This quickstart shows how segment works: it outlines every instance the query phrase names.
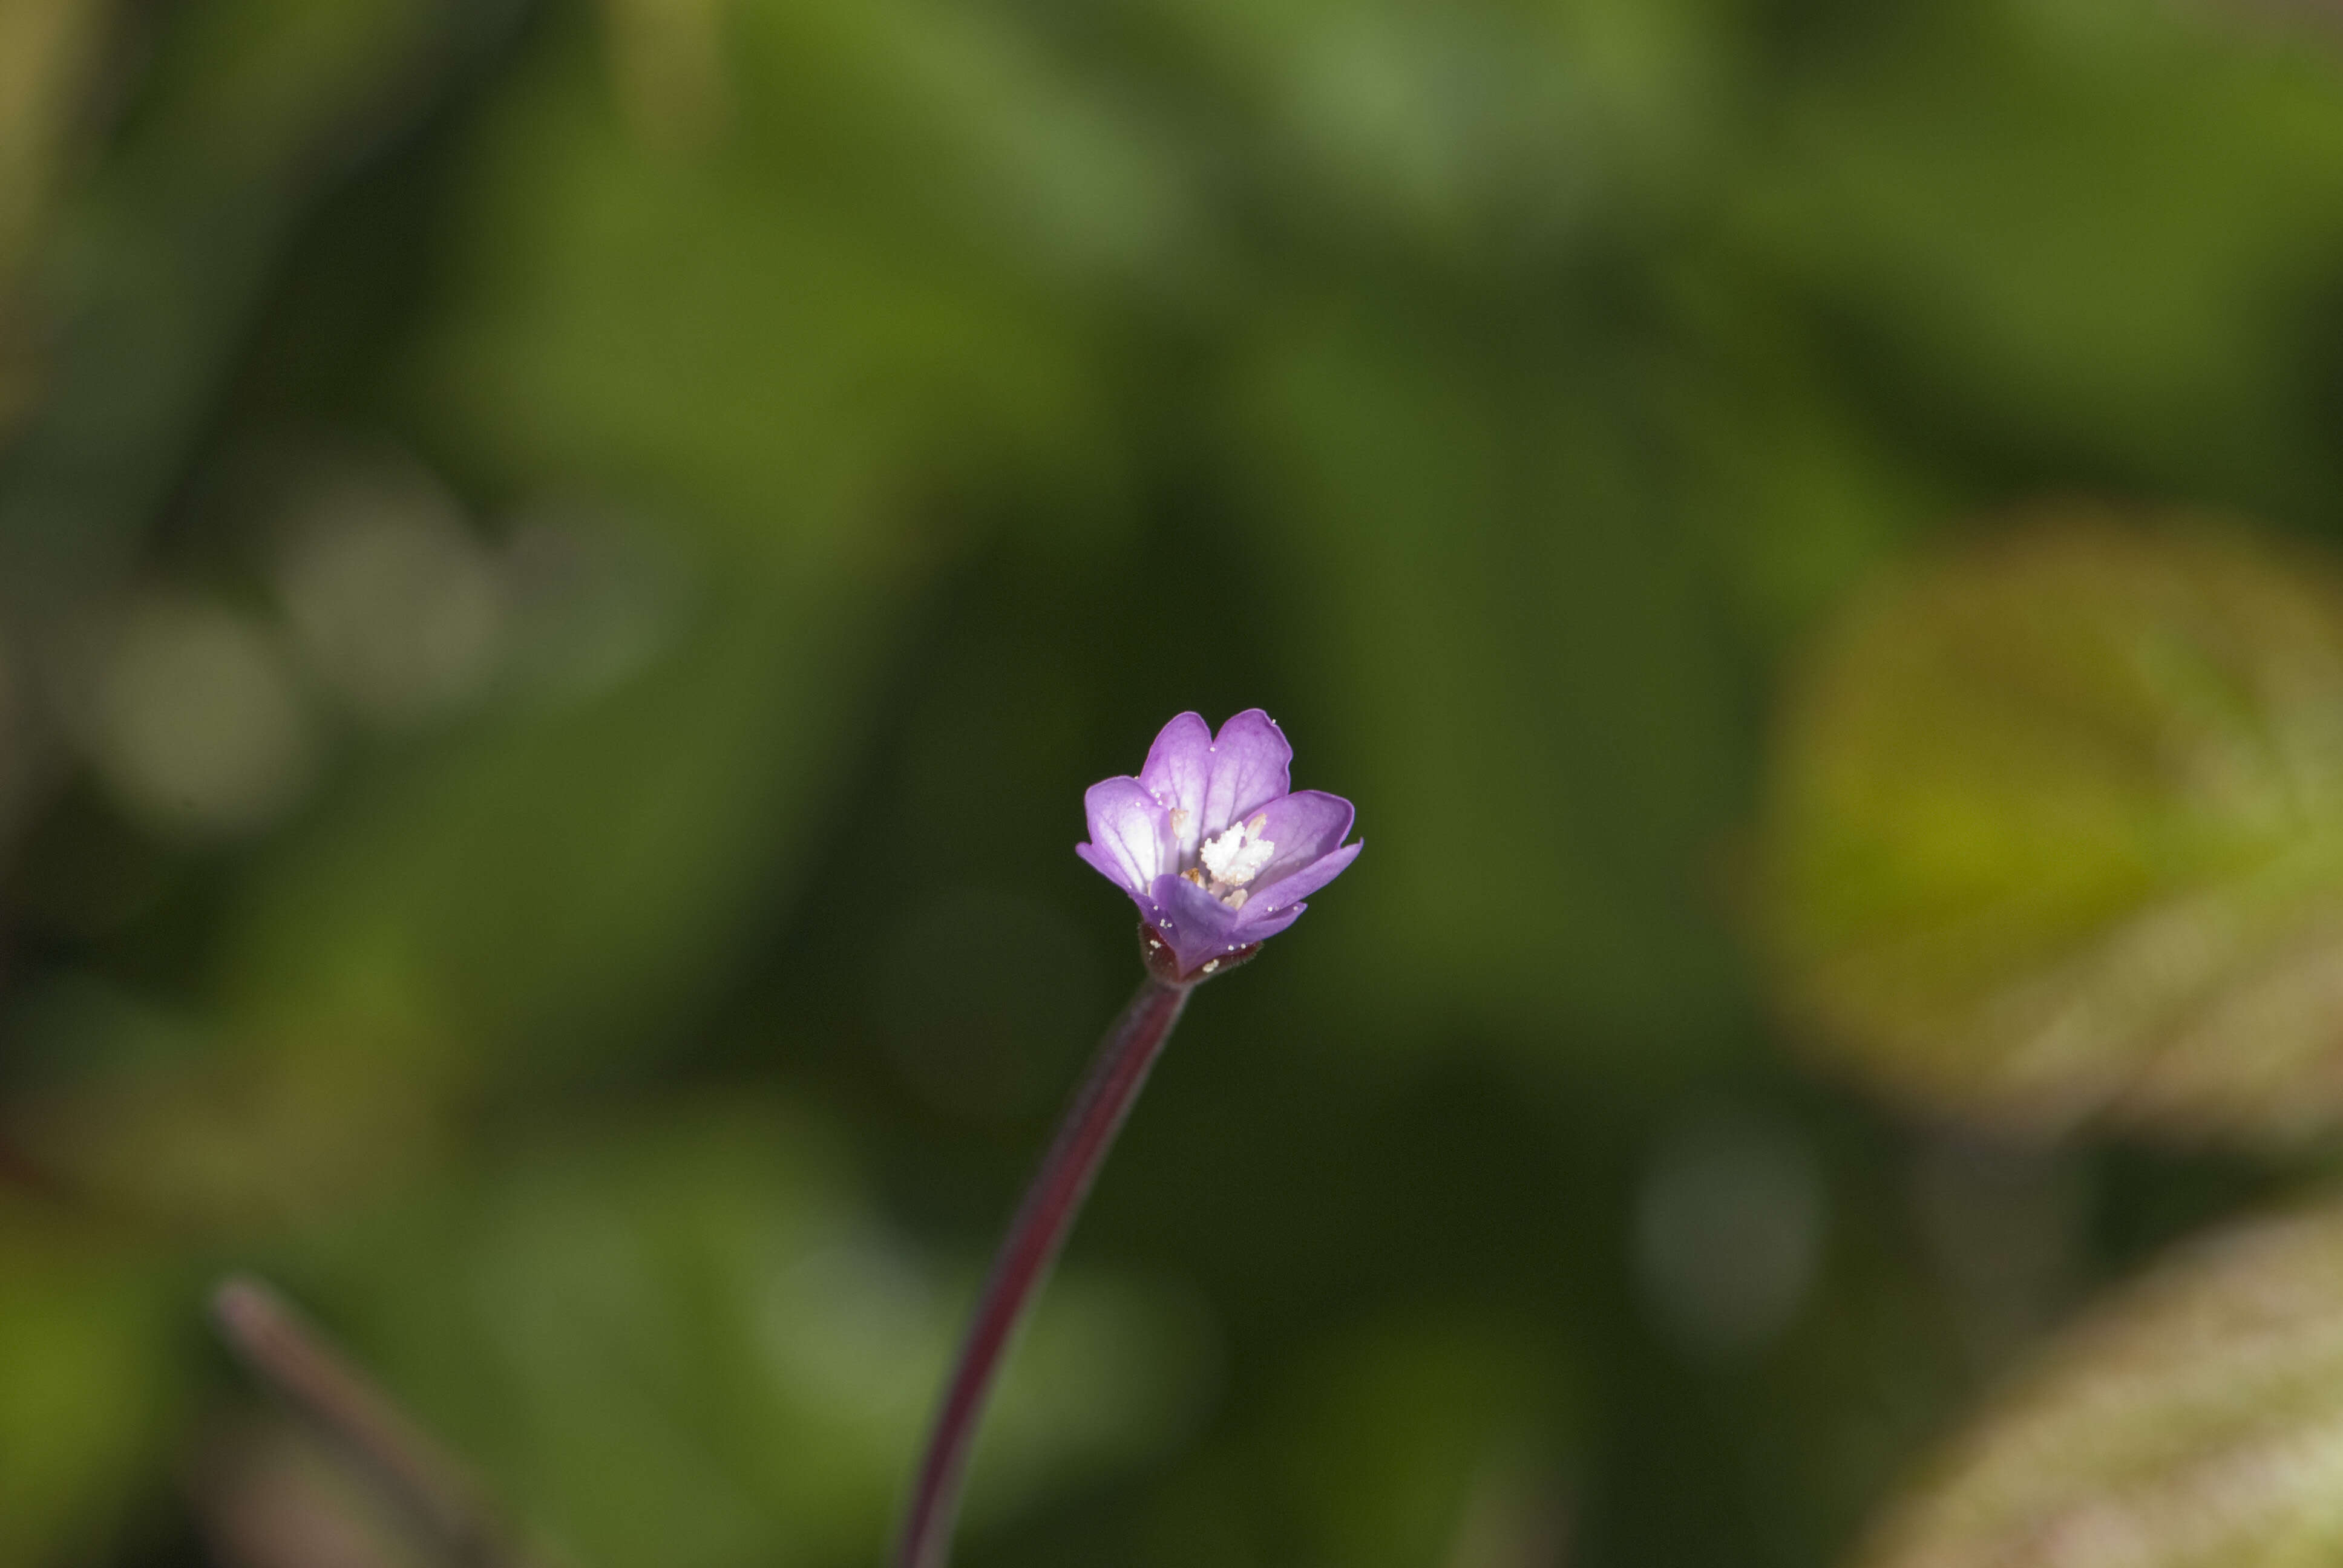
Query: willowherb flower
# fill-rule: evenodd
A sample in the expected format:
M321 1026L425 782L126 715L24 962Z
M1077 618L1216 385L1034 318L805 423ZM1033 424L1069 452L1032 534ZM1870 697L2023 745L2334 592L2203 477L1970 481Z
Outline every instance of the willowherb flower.
M1232 718L1215 737L1198 714L1182 713L1159 733L1139 778L1108 779L1085 793L1091 838L1077 852L1129 894L1142 912L1147 971L1128 1006L1111 1026L1001 1244L949 1378L910 1493L893 1560L897 1568L947 1568L954 1517L979 1422L1010 1346L1074 1221L1094 1177L1198 980L1249 956L1302 913L1302 900L1346 869L1361 847L1342 843L1354 819L1351 803L1327 793L1289 789L1290 747L1267 714L1254 709Z
M1351 802L1321 790L1290 790L1291 747L1273 720L1257 708L1231 718L1215 735L1198 713L1182 713L1159 732L1139 777L1114 777L1091 787L1084 795L1091 837L1076 852L1133 899L1149 937L1150 965L1183 982L1200 979L1247 956L1262 941L1292 925L1306 906L1301 901L1345 869L1363 846L1342 843L1354 819Z

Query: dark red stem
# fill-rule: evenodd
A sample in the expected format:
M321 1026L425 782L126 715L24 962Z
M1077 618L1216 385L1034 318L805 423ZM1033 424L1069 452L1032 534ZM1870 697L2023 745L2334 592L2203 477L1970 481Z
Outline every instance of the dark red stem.
M1184 1006L1190 987L1149 976L1101 1042L995 1259L940 1407L907 1508L894 1561L899 1568L944 1568L970 1451L988 1396L1028 1311L1051 1271L1102 1161Z

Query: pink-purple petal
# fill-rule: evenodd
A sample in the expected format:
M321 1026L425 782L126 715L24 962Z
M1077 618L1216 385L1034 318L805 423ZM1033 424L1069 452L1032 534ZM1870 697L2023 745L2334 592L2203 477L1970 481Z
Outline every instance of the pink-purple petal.
M1238 713L1223 724L1212 742L1210 775L1204 797L1202 835L1211 838L1289 791L1292 749L1274 721L1261 709Z
M1130 869L1111 852L1087 842L1075 845L1076 854L1111 881L1135 897L1138 890L1131 884Z
M1150 891L1162 911L1152 923L1158 934L1172 947L1182 974L1198 970L1204 962L1225 954L1254 939L1239 935L1239 911L1232 910L1184 878L1168 875L1156 879Z
M1355 811L1348 800L1323 791L1304 789L1270 801L1245 819L1262 821L1261 835L1275 847L1271 858L1255 875L1251 884L1255 897L1282 879L1337 849L1353 826Z
M1306 909L1306 904L1297 902L1282 907L1262 909L1249 901L1239 917L1233 931L1234 940L1241 945L1261 941L1283 930L1295 922Z
M1175 849L1179 867L1192 863L1201 835L1212 757L1212 736L1210 727L1199 713L1182 713L1167 724L1155 739L1138 780L1165 808L1186 812L1185 819L1174 819Z
M1257 908L1270 915L1289 908L1299 910L1301 900L1327 884L1347 869L1363 847L1363 842L1339 848L1288 873L1278 881L1256 893L1246 904L1244 912L1250 913Z
M1147 889L1165 869L1170 832L1167 811L1135 779L1119 776L1093 786L1084 794L1091 842L1076 848L1087 861L1134 896Z
M1164 805L1201 812L1212 763L1212 736L1210 727L1200 715L1191 710L1176 717L1161 729L1151 746L1138 780Z

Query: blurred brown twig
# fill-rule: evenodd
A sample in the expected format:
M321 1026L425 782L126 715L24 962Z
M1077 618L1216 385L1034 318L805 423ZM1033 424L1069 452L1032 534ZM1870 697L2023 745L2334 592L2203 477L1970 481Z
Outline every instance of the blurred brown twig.
M374 1382L337 1352L277 1293L256 1280L233 1276L216 1288L212 1308L217 1328L240 1361L368 1479L409 1523L450 1562L467 1568L545 1568L541 1559L525 1550L459 1465Z

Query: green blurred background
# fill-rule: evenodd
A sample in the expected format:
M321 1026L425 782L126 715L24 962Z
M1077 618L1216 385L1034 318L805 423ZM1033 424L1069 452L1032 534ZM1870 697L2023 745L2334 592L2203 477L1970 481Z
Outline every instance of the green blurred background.
M2343 859L2343 616L2325 554L2343 525L2343 35L2317 6L2133 0L0 0L0 1568L363 1568L419 1561L212 1343L203 1293L229 1267L277 1281L578 1568L873 1563L970 1286L1086 1050L1138 973L1129 905L1073 857L1085 785L1132 769L1172 713L1267 707L1297 745L1296 782L1354 799L1367 852L1258 963L1202 991L1103 1180L986 1439L965 1563L1482 1568L1840 1562L1929 1445L2101 1282L2325 1166ZM2165 1019L2216 1020L2189 1057Z

